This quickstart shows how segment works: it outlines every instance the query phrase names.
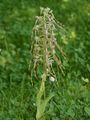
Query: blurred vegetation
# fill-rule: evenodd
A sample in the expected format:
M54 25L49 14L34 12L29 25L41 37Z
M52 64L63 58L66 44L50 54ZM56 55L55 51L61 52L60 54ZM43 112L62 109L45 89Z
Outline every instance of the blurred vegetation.
M90 1L88 0L49 0L0 0L0 120L35 120L36 108L36 103L35 105L36 97L36 92L38 89L39 84L39 80L33 80L34 85L32 86L30 79L30 74L29 65L31 57L30 53L31 33L35 20L35 16L39 15L39 10L40 6L44 7L48 7L52 9L54 14L56 18L63 26L66 31L65 35L58 37L58 41L62 46L66 54L66 58L63 62L65 69L65 77L57 71L58 81L58 85L56 82L52 83L51 81L47 81L47 91L54 91L56 95L49 104L46 112L47 120L90 120L90 25Z

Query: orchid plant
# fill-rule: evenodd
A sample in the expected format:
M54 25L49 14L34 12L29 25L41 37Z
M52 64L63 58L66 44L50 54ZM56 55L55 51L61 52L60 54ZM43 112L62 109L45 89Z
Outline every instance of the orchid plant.
M55 94L50 94L46 99L45 94L45 83L48 77L51 81L53 81L57 80L57 79L53 65L54 61L60 69L60 70L64 75L63 69L64 71L64 67L60 58L57 51L63 56L65 56L65 55L59 44L57 42L57 34L58 30L64 29L63 28L60 23L56 21L54 14L53 16L53 11L49 8L42 8L41 6L40 11L40 16L36 16L36 21L32 31L32 39L31 52L32 56L31 65L31 76L32 80L34 75L36 78L41 80L41 83L40 88L37 94L37 98L36 102L37 108L36 119L39 120L45 120L45 109L49 101L54 95ZM37 72L41 69L41 73Z

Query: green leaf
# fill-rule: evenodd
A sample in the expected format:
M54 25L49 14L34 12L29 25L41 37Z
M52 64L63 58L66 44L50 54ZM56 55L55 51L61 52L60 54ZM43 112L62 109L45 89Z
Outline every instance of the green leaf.
M45 109L48 103L53 96L54 98L54 93L52 93L43 101L42 105L43 107L43 111L45 111Z
M5 58L2 56L0 56L0 65L5 66L6 62L7 62Z
M90 72L90 65L88 64L86 65L89 72Z
M86 113L90 116L90 107L85 107L85 109L84 109Z
M69 108L67 112L67 114L71 116L73 118L75 115L74 111L71 109L73 108Z

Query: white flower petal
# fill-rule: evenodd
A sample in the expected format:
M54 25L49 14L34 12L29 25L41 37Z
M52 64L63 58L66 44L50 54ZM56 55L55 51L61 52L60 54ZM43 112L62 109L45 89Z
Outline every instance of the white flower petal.
M51 82L54 82L55 80L55 78L51 76L50 79Z

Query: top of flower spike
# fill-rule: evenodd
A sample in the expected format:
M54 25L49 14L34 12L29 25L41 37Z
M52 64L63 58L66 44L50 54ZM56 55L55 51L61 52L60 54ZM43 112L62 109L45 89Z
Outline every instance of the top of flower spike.
M40 12L41 14L46 13L52 13L53 11L49 8L48 7L46 8L40 7Z
M54 81L54 79L56 79L55 73L54 69L52 65L54 61L55 61L61 70L63 74L63 66L60 58L57 52L56 51L56 47L58 51L60 51L62 56L63 56L62 51L60 47L57 42L56 38L57 34L58 30L57 32L58 29L57 29L59 25L57 21L56 21L51 9L50 8L46 8L40 7L40 16L37 16L36 19L35 25L33 29L32 40L34 39L33 46L33 56L34 70L37 77L37 68L39 68L38 66L42 67L41 66L46 63L46 67L47 75L52 77L49 78L51 79L49 80ZM43 55L47 57L44 59ZM44 43L46 44L43 44ZM47 55L44 55L45 54ZM43 67L42 68L43 70Z

